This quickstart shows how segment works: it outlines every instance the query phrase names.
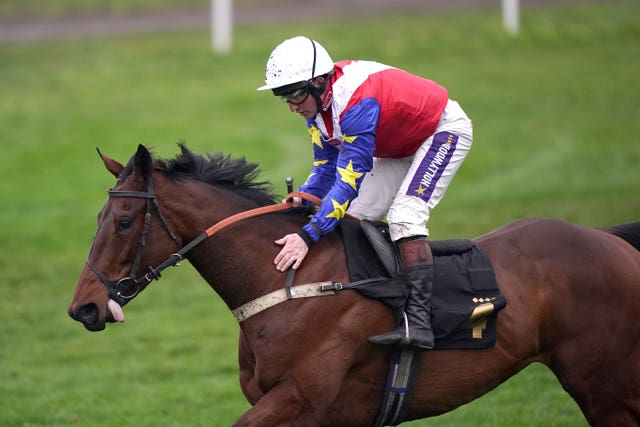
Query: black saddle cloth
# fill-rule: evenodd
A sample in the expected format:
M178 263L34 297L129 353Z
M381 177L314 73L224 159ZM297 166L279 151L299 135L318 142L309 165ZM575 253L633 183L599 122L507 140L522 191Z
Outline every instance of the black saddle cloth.
M496 333L497 313L506 306L506 299L501 295L490 260L484 251L472 241L464 239L454 239L430 242L434 256L434 283L432 297L432 327L434 332L436 349L476 349L492 347L495 343ZM382 262L358 222L345 220L341 223L340 230L344 242L350 277L353 286L346 286L367 297L379 300L391 308L399 319L408 295L407 283L395 274L399 269L399 258L391 241L385 224L381 222L372 223L389 246L381 253L395 258L392 263L388 260ZM368 281L377 278L381 280Z

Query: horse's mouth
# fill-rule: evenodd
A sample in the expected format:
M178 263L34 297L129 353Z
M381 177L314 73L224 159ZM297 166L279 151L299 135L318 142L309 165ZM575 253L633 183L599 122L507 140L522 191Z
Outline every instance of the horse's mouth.
M92 332L98 332L104 330L106 326L106 323L102 322L98 322L90 324L86 323L83 323L84 327L88 330Z
M107 323L123 322L125 319L121 306L116 302L110 299L107 304L105 317L102 320L100 314L97 304L91 303L85 305L69 313L72 318L82 323L88 331L99 331L104 330Z

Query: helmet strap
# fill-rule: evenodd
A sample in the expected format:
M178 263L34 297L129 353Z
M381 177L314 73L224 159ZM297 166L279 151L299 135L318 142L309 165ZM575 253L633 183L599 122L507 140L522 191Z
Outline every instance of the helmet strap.
M310 81L309 89L309 93L315 98L318 114L323 110L322 105L322 96L327 88L329 75L322 76L323 80L322 84L318 87L315 87Z

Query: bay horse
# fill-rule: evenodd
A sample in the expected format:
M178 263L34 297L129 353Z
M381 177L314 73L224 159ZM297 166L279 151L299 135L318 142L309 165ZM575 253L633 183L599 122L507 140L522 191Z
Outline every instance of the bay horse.
M498 336L494 348L478 350L435 350L421 352L422 361L406 420L440 415L485 394L533 362L541 362L552 370L562 386L578 404L588 422L595 426L639 426L640 413L640 222L606 230L574 225L559 220L530 218L513 222L473 240L490 256L500 288L508 303L498 316ZM118 178L100 214L97 231L67 313L92 331L105 329L105 323L125 320L122 307L159 276L161 270L184 255L231 310L284 287L286 274L276 270L272 261L279 249L273 241L285 234L295 232L309 219L306 213L292 210L251 217L219 229L215 235L202 237L202 231L237 214L276 204L268 183L256 181L260 172L256 164L220 154L196 155L180 143L181 153L172 160L158 159L141 144L126 166L100 153L106 169ZM390 310L378 301L362 297L355 292L343 292L334 296L296 299L277 304L240 322L239 361L241 389L252 407L237 420L235 426L372 426L381 407L391 349L369 344L366 338L392 329L396 322ZM342 240L336 232L324 236L311 250L296 274L296 283L310 283L327 280L348 283L349 279Z

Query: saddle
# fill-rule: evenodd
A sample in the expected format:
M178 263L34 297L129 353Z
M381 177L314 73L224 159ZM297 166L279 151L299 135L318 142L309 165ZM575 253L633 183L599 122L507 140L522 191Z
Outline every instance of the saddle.
M434 261L434 283L432 297L432 326L435 338L435 349L478 349L491 347L495 344L497 313L506 306L506 301L500 292L490 260L484 251L470 239L430 240ZM407 285L400 276L401 262L395 244L391 241L387 225L383 222L355 221L344 220L341 224L340 229L345 247L351 284L344 287L357 291L365 297L379 300L392 309L398 319L401 315L408 295Z

